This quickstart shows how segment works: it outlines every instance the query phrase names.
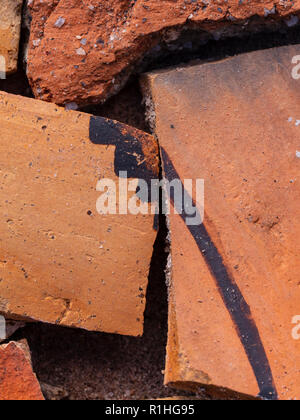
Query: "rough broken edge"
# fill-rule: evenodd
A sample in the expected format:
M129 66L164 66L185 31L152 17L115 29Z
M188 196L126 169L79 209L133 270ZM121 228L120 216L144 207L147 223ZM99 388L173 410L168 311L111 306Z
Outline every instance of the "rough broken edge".
M264 31L273 32L283 27L292 28L298 25L300 18L300 11L293 9L294 3L291 10L277 11L276 5L270 9L264 8L264 15L256 13L244 18L236 18L231 15L229 9L226 13L229 15L224 16L221 20L205 19L199 22L188 19L185 23L166 27L157 32L147 35L146 39L153 47L147 49L139 56L134 60L130 61L119 73L115 74L112 80L109 79L96 82L103 85L103 92L101 94L83 99L77 106L86 106L96 104L103 104L109 99L121 91L132 75L138 74L147 70L150 64L163 56L167 52L179 52L183 50L181 38L187 31L191 31L197 35L196 47L189 52L196 51L211 40L219 41L229 39L235 37L244 38L242 37ZM40 31L40 38L44 38L44 32L47 21L58 5L60 0L53 0L41 22L32 18L33 0L26 0L24 12L27 16L28 14L33 21L30 33L30 39L25 49L25 64L27 61L27 54L31 52L30 44L36 31ZM29 82L36 98L41 99L40 94L43 96L48 95L44 100L48 102L53 102L59 105L65 106L71 103L61 100L55 100L51 92L45 92L37 93L37 89L35 85L40 78L35 78L26 70L28 74ZM164 51L161 53L157 52L160 50Z
M21 351L24 356L26 361L28 362L32 369L32 377L36 382L37 392L40 393L40 400L44 400L44 398L39 381L34 371L33 370L31 352L28 343L26 339L24 339L17 342L15 341L11 341L8 343L0 345L0 349L5 350L9 347L13 346Z

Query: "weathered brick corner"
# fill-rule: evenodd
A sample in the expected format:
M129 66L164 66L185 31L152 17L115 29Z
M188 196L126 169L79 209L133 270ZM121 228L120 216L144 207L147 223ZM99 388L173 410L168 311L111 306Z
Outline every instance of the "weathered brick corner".
M155 0L142 0L137 2L130 0L106 0L88 3L77 0L46 0L42 3L38 0L31 0L30 5L32 20L28 65L28 76L36 98L61 104L75 103L79 106L86 104L103 102L121 89L146 53L157 47L161 41L175 41L184 29L199 29L212 33L221 31L226 27L236 28L240 24L244 32L248 24L247 18L259 17L267 23L284 19L288 19L288 26L298 22L297 15L300 11L300 0L289 2L279 0L269 1L256 0L252 1L226 0L215 1Z
M30 400L44 400L39 383L32 369L31 356L29 348L26 340L18 342L11 342L0 346L0 400L3 401L21 400L25 401Z

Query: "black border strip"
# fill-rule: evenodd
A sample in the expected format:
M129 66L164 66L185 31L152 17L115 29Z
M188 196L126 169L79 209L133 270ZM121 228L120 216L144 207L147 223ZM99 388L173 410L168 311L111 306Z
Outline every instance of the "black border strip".
M186 218L192 216L186 214L184 207L184 203L180 203L181 208L176 210L182 213L181 216L195 241L207 265L217 284L221 296L234 324L240 340L244 348L256 378L260 390L259 397L270 400L277 400L278 396L271 369L259 332L252 316L251 310L234 279L231 277L217 248L210 237L203 223L201 225L193 226L187 225ZM175 179L180 179L179 175L166 151L161 147L162 158L164 167L164 172L166 179L170 182ZM172 204L176 206L174 199L174 190L171 188L170 197ZM188 195L187 191L182 196Z

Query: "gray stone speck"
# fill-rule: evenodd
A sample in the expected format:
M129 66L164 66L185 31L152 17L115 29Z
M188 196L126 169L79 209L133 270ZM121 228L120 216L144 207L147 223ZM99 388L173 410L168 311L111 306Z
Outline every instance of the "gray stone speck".
M74 102L70 102L72 103L68 103L65 105L65 109L68 110L76 110L78 109L78 105Z
M264 8L264 16L266 17L268 16L276 13L276 8L275 6L270 10L266 8Z
M300 19L296 16L294 15L293 14L290 18L285 20L285 22L288 27L292 27L298 24L299 20Z
M59 17L56 21L54 25L54 27L61 28L65 23L65 19L61 17Z

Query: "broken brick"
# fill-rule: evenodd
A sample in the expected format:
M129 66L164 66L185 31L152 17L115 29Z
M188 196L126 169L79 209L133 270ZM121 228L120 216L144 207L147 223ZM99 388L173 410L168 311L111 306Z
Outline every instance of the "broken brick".
M0 313L17 320L33 320L90 330L137 336L142 334L148 275L156 235L154 214L98 214L96 204L102 193L96 190L99 180L108 179L119 185L119 172L128 171L128 182L142 177L146 182L158 177L158 151L156 142L152 136L118 122L73 111L67 111L50 104L0 92L0 125L1 129L0 150L0 228L2 245L0 268ZM129 194L139 202L135 190Z
M143 0L136 2L129 0L108 0L86 3L79 0L43 0L32 0L29 5L32 19L28 61L28 76L36 98L61 104L74 102L79 105L103 102L122 88L132 73L140 68L142 59L149 53L158 54L162 46L166 48L188 30L199 30L199 38L207 40L213 37L231 36L236 29L244 33L251 25L250 18L259 17L265 26L284 19L290 27L297 24L300 7L300 0L290 2L257 0L249 2L234 0L221 0L217 2L207 2L178 0L172 1Z
M21 21L22 0L7 0L1 2L0 7L0 77L2 72L5 73L11 73L17 71L20 35Z
M142 83L149 108L149 116L160 143L165 178L170 181L175 178L205 180L205 210L204 222L195 226L187 223L187 212L169 215L171 250L169 265L170 274L169 331L165 380L166 384L193 390L203 386L213 389L226 389L242 395L272 399L299 399L299 342L293 336L293 320L300 310L299 270L300 237L299 203L300 199L299 160L300 81L299 68L300 46L296 45L240 55L226 60L149 74L143 78ZM195 188L192 197L196 204Z
M4 344L0 346L0 400L4 401L21 400L44 400L39 383L32 369L30 350L25 339L20 342L11 342L8 344Z

